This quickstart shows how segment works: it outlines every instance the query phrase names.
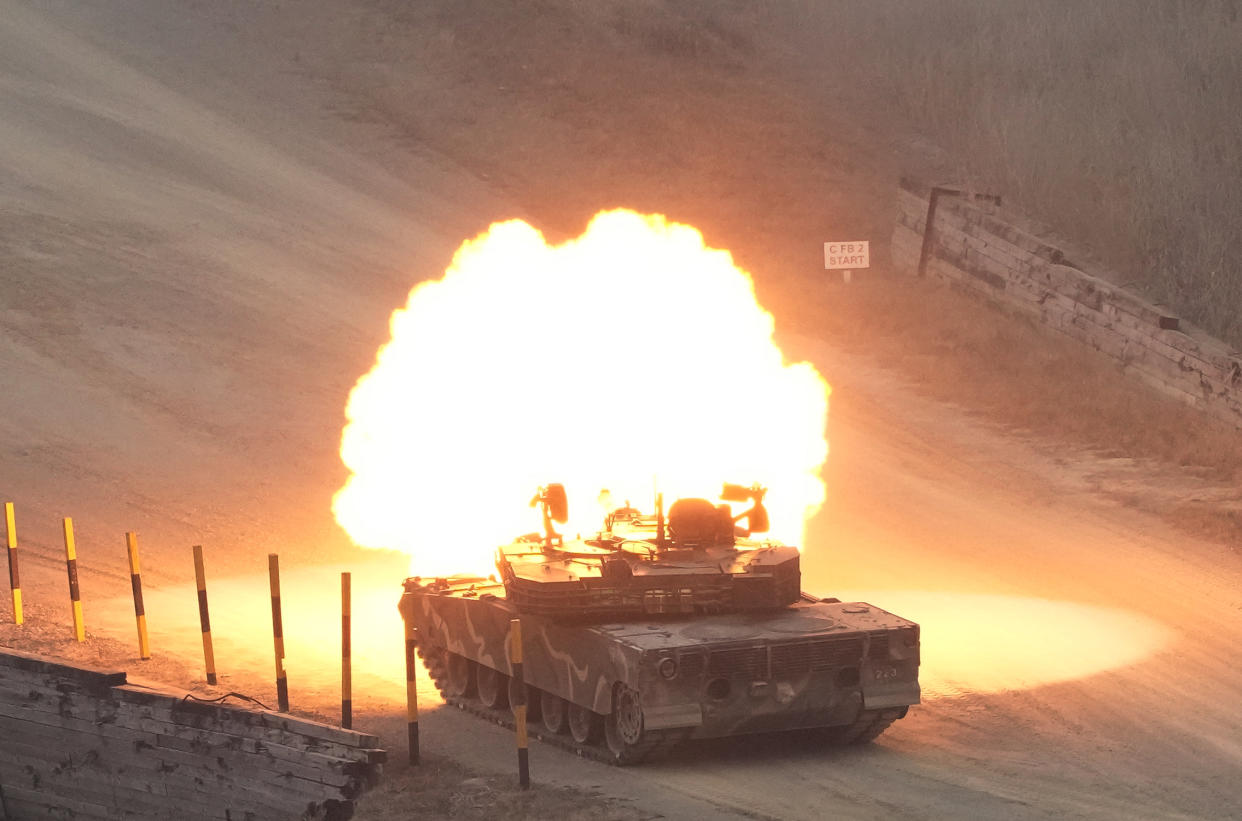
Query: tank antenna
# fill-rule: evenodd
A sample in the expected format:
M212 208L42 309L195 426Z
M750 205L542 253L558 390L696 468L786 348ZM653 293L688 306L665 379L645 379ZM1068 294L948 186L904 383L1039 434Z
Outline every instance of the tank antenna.
M567 521L567 502L564 486L558 483L553 483L544 487L540 487L530 502L531 507L540 506L544 525L544 536L543 547L546 552L550 552L555 548L563 545L562 536L556 532L553 525L554 521L563 524Z
M657 493L656 498L656 506L657 528L656 539L657 549L662 550L667 547L665 519L662 493Z

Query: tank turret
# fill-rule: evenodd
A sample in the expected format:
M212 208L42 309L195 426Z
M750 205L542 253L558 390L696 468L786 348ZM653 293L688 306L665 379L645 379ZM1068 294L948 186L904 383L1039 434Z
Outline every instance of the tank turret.
M627 504L610 512L594 538L565 540L552 525L567 521L567 502L562 485L552 484L540 489L530 504L542 507L544 532L527 535L498 549L497 564L508 600L521 612L551 617L559 621L599 621L618 618L760 611L790 606L800 598L799 550L775 541L754 537L768 529L768 516L763 504L765 488L725 484L719 505L703 498L676 499L665 514L662 498L657 495L655 515L646 515ZM729 504L750 502L750 508L735 516Z

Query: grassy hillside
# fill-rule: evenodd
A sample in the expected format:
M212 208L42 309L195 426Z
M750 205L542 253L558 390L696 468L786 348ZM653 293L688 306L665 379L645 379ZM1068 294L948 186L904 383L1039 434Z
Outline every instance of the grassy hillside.
M790 41L816 71L844 79L877 104L879 112L946 149L956 177L996 189L1017 206L1093 252L1148 294L1236 345L1242 345L1242 25L1238 0L1086 0L1071 4L1057 0L999 3L988 0L942 0L936 3L872 0L840 3L803 2L787 8Z

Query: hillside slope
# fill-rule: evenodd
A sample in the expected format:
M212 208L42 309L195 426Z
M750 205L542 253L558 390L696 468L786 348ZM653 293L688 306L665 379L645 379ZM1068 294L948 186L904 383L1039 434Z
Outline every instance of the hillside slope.
M668 763L634 772L602 768L543 747L534 755L540 783L595 786L603 797L630 797L643 815L814 818L1227 816L1242 811L1233 778L1242 759L1235 703L1242 685L1229 654L1240 638L1235 550L1173 530L1152 511L1199 500L1230 502L1214 473L1137 459L1162 433L1144 438L1107 432L1118 407L1155 431L1185 431L1187 419L1037 331L919 284L887 276L882 249L897 168L927 162L846 109L829 73L813 86L756 6L692 3L0 2L0 494L18 504L31 613L54 622L64 593L59 516L75 515L89 618L100 636L129 640L120 532L140 530L153 603L194 592L187 587L187 546L205 542L228 591L257 591L254 605L222 618L248 622L246 640L227 645L237 686L266 686L271 647L253 638L267 607L264 553L275 550L306 575L290 574L287 601L309 617L328 615L321 583L307 581L319 565L363 569L372 557L353 549L332 522L329 501L345 476L337 452L347 392L386 338L388 315L416 282L439 275L459 242L501 217L524 216L556 238L576 234L602 206L658 211L699 228L751 270L784 344L834 383L828 503L807 533L806 586L815 593L857 595L923 622L926 702L870 749L833 753L775 738L689 749ZM509 772L513 748L504 732L434 706L423 715L428 748L487 773ZM308 644L295 666L295 705L334 709L334 647L291 618L290 643ZM365 710L400 745L402 684L399 657L368 655L358 680L367 682ZM821 269L824 238L870 237L879 247L876 271L849 289L830 283ZM394 603L402 561L359 575L358 600L373 603L376 646L396 635ZM1040 422L1063 405L1126 447L1101 457ZM197 669L197 633L192 608L184 621L171 610L160 621L160 647ZM44 640L6 625L3 641Z

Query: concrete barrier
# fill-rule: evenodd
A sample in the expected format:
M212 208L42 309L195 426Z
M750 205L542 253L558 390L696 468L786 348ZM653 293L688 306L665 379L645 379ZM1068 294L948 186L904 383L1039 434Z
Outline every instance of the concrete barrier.
M1071 260L1066 251L1021 228L989 201L969 195L942 195L938 198L923 272L1028 315L1116 360L1123 371L1164 393L1242 428L1242 358L1233 348L1113 282L1124 277L1105 276L1103 271L1079 260ZM897 270L915 274L923 254L931 187L911 178L903 178L899 187L896 219L892 242L892 259Z
M354 800L377 780L385 754L377 737L258 708L249 704L205 702L183 693L128 684L125 672L81 668L39 656L3 650L0 654L0 795L5 818L64 817L99 819L148 818L265 821L272 819L347 819L353 815Z

